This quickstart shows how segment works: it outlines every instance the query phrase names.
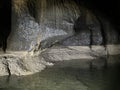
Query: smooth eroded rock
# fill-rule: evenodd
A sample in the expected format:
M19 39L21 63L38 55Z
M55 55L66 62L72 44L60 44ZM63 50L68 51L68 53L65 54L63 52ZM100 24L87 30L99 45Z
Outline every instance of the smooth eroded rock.
M13 17L12 27L12 31L8 41L8 49L11 50L15 50L20 51L25 50L30 51L36 46L43 48L45 48L49 47L57 42L58 42L73 35L74 34L74 30L73 29L75 20L80 16L80 11L78 6L74 1L70 1L70 2L66 0L64 3L60 3L58 4L59 1L53 0L47 2L46 0L38 0L37 6L36 4L37 10L37 20L33 17L31 15L27 10L20 15L18 16L15 12L14 6L13 9L12 15Z

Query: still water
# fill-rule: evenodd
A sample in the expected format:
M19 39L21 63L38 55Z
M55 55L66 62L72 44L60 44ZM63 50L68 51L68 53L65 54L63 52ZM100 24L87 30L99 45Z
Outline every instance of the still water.
M72 62L66 61L69 62L69 65L60 66L60 63L59 65L47 68L40 73L37 73L33 75L28 76L24 76L20 77L12 76L10 78L6 77L0 77L0 90L120 90L120 67L119 58L112 58L117 62L112 65L110 65L106 68L98 69L90 69L78 67L79 65L77 61L77 64L72 65L76 61L74 60L70 61ZM70 64L71 62L71 66ZM75 65L75 67L73 66ZM77 68L76 66L77 65Z

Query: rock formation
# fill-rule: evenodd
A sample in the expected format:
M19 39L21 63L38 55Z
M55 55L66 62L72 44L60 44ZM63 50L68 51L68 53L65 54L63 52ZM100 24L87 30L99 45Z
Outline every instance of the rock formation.
M39 72L48 66L51 66L55 64L54 62L58 61L82 59L88 59L90 60L86 61L84 66L90 67L91 65L103 67L109 55L116 55L120 54L120 46L118 45L107 45L110 44L119 44L119 34L108 20L103 17L99 14L95 14L87 8L81 6L73 0L12 0L12 29L10 35L8 39L7 49L7 53L5 54L0 53L0 72L4 72L0 74L0 76L7 75L25 75L32 74L38 72ZM103 61L103 63L99 65L99 61L92 62L92 60L97 58L101 58L99 59ZM7 33L2 31L1 36L0 34L0 39L3 38L4 33ZM5 46L1 43L0 41L0 45ZM8 34L4 34L7 36L8 38ZM104 45L105 47L102 46Z

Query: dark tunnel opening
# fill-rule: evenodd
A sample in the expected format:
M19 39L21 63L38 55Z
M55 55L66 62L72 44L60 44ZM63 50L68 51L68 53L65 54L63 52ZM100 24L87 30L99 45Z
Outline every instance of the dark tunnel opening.
M120 20L119 16L120 14L120 7L119 6L120 2L117 0L118 1L111 0L111 1L97 0L98 1L94 0L88 0L90 1L86 0L76 0L77 3L79 3L79 5L83 5L90 9L94 12L98 12L103 14L113 21L114 21L118 24L120 23L116 22L118 20Z
M115 35L117 36L116 41L118 41L113 44L115 44L119 44L120 42L120 25L119 20L120 22L120 16L119 18L120 14L120 8L119 6L120 2L118 1L110 0L112 1L99 0L95 1L97 0L75 0L76 2L76 4L77 2L79 6L82 6L90 10L96 17L99 22L101 27L101 31L103 40L102 41L102 45L104 45L106 47L107 44L111 44L112 44L111 42L109 43L108 36L107 38L108 34L108 31L104 28L105 24L104 20L101 19L104 18L109 21L110 24L114 27L114 31L118 34ZM79 26L79 24L80 20L78 19L76 26L77 26L77 30L75 27L75 31L76 29L78 33L79 29L80 24ZM93 31L92 33L90 29L91 36L90 34L90 40L91 38L90 43L91 43L90 46L90 48L92 44L93 45L92 37ZM82 18L81 21L83 21ZM82 24L81 26L83 26ZM112 30L111 32L113 32Z
M119 0L115 0L117 1L113 0L108 1L102 0L76 0L76 2L80 5L84 6L89 9L95 14L96 14L96 17L99 13L100 14L109 20L110 22L116 29L119 34L119 35L120 36L120 4ZM120 39L120 37L119 36L119 39Z
M109 37L111 33L112 34L114 34L110 32L114 32L113 31L117 33L116 36L117 36L116 40L117 41L113 43L115 44L119 44L120 42L120 22L119 24L120 18L119 19L120 14L119 1L115 1L113 0L109 1L99 0L95 1L97 0L75 0L76 2L76 4L77 2L79 6L82 6L90 10L95 16L99 22L101 27L101 31L102 39L103 39L101 44L99 45L103 45L106 49L106 45L109 44L113 44L112 41L113 40L109 41L111 40L109 39L113 39ZM83 28L84 28L86 22L83 21L87 21L83 19L87 16L84 15L81 15L75 23L75 24L74 28L77 33L79 33L80 29ZM85 27L88 27L88 28L90 32L90 43L89 45L91 49L91 45L97 45L94 43L93 36L93 31L91 25L90 27L87 26ZM109 21L110 25L113 25L111 26L115 29L113 30L107 30L107 28L105 28L106 23L105 19ZM103 19L104 17L104 21Z
M114 26L117 29L115 29L118 33L119 38L118 36L119 42L120 40L120 22L119 24L120 18L120 10L119 3L120 5L119 1L113 1L115 0L109 1L101 0L97 1L99 0L95 1L97 0L75 0L75 1L79 6L81 5L89 9L97 16L97 14L100 14L108 18ZM7 47L7 39L11 31L11 12L12 14L11 10L12 4L11 5L12 0L1 0L0 3L0 10L1 12L0 17L1 19L0 23L1 27L0 34L0 47L3 49L4 53ZM31 3L28 3L28 7L30 7L32 6L32 8L33 9L28 8L31 10L28 10L34 14L31 16L36 17L35 6L35 4L33 4L33 6L32 5ZM103 38L105 35L103 30L103 32ZM105 44L105 41L104 42Z
M2 48L5 53L7 46L7 39L11 31L11 0L0 0L0 13L1 11L0 16L0 28L1 26L0 33L0 47L2 47Z

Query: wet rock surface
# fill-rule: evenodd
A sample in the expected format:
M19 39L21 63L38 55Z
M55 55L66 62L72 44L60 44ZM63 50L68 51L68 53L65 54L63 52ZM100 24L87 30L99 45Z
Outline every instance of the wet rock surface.
M0 57L0 68L1 66L0 71L1 72L0 75L1 76L9 75L7 76L15 75L19 76L24 75L29 75L34 73L39 72L45 68L47 64L49 67L49 63L45 62L46 61L42 59L44 58L37 56L32 56L30 55L26 52L7 52L7 54L1 54Z
M46 90L54 90L52 89L62 90L60 89L70 90L71 88L77 90L89 90L87 89L94 90L104 90L102 89L109 90L113 90L114 84L112 83L115 79L117 80L116 84L115 84L118 89L119 87L119 78L118 80L119 74L119 68L116 64L120 64L120 46L114 46L110 45L112 46L107 46L107 50L102 46L92 46L91 50L89 47L85 46L71 46L67 47L63 46L55 46L51 48L43 50L41 53L41 51L37 52L24 52L26 51L21 52L9 51L8 50L6 54L0 52L0 88L7 90L28 90L26 89L33 90L41 90L39 89ZM115 56L110 56L107 54L113 55ZM114 68L114 65L118 67ZM114 76L113 74L114 71Z
M103 46L92 46L91 50L89 47L85 46L71 46L67 47L61 46L55 46L51 48L40 51L35 52L31 51L33 52L17 51L19 52L11 51L7 51L7 53L6 54L2 53L0 53L0 76L4 76L7 75L9 76L14 75L19 76L26 75L30 75L35 73L40 72L46 68L54 65L56 66L60 64L61 62L61 67L64 67L64 62L65 64L65 65L69 65L70 62L71 64L71 60L76 61L72 64L71 68L73 66L87 69L92 68L100 69L104 67L106 67L107 62L109 62L109 55L119 55L120 53L120 46L114 46L110 45L112 46L107 46L106 50ZM111 62L108 64L112 64L115 62Z
M87 47L83 46L84 47L80 46L82 47L78 46L75 47L73 46L74 47L70 46L68 47L54 47L43 52L40 54L46 59L44 60L53 61L60 61L69 60L84 59L89 59L87 58L92 59L93 59L97 57L98 56L99 57L103 56L103 57L108 54L106 52L104 48L105 47L96 47L98 48L94 47L95 48L91 49L90 48L86 46Z

